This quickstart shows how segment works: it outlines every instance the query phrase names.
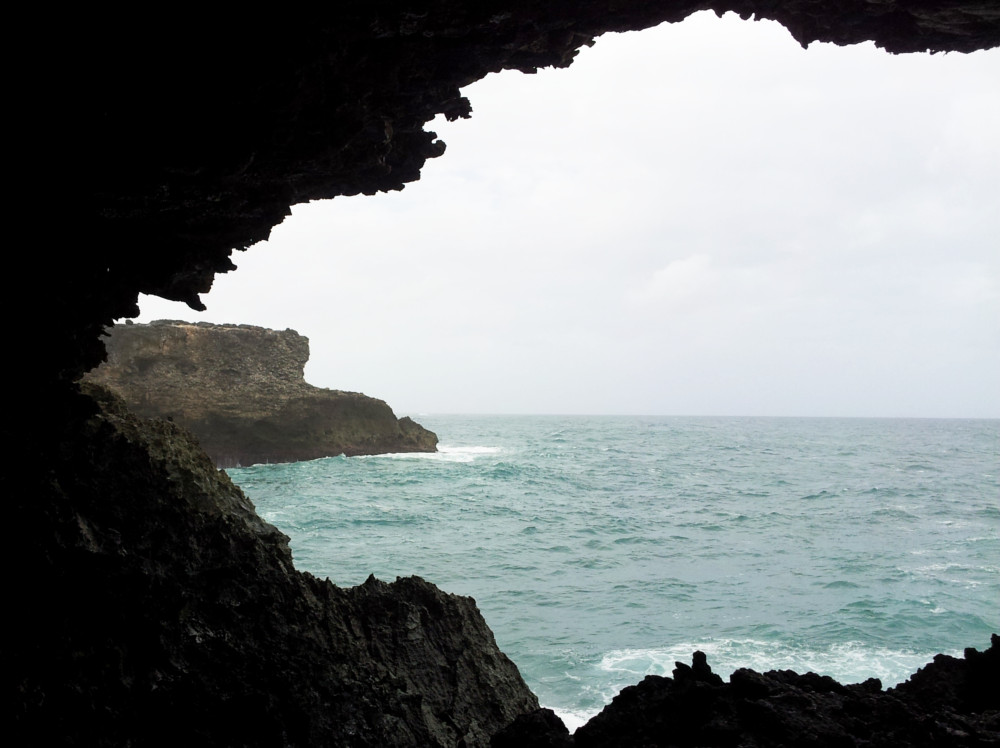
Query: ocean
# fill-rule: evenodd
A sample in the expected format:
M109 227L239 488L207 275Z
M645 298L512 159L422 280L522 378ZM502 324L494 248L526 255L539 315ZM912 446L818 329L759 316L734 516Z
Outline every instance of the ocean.
M474 597L503 651L512 658L543 705L553 708L572 730L601 709L620 689L650 674L666 674L698 648L723 678L739 667L814 671L851 683L878 676L886 687L900 682L940 651L959 656L965 647L985 648L1000 622L1000 420L523 416L418 416L441 439L439 453L326 459L228 470L264 517L290 536L296 567L344 586L360 585L371 573L383 580L417 574L450 592Z

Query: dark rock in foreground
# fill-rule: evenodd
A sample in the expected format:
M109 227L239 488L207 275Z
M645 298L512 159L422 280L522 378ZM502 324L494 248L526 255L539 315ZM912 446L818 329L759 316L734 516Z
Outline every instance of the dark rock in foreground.
M648 676L636 686L625 688L612 702L571 737L557 717L546 709L522 716L494 737L492 748L622 748L634 746L667 747L802 746L828 747L869 746L975 746L1000 745L1000 638L995 634L986 653L967 648L963 661L942 654L904 683L884 692L878 679L845 686L830 678L812 673L800 675L790 671L772 671L762 674L743 668L733 673L728 684L712 672L703 653L695 652L692 667L678 662L672 678Z
M87 379L105 385L122 396L132 411L146 418L168 418L191 430L218 467L235 467L267 462L289 462L331 456L436 451L437 435L406 417L398 420L386 402L358 393L322 389L304 382L304 369L309 357L308 339L292 330L278 331L246 325L221 325L161 320L150 324L117 325L109 330L107 341L108 361L87 375Z
M10 741L41 745L477 745L516 712L537 706L468 604L415 581L343 591L294 572L283 539L172 425L140 425L124 415L100 416L74 392L72 383L105 358L100 334L113 320L136 315L139 292L184 301L198 310L217 273L235 269L229 255L267 237L295 203L401 189L446 148L425 126L440 112L450 119L469 116L472 106L460 90L493 71L569 65L578 50L603 32L647 28L707 8L778 20L799 40L852 44L870 40L891 52L978 50L1000 44L997 1L807 0L552 0L548 2L386 2L330 3L317 13L159 13L153 23L124 23L119 12L92 7L18 6L13 21L24 50L10 76L15 204L10 214L34 230L13 248L4 309L15 351L22 320L45 338L11 368L8 398L15 401L1 427L10 467L0 475L0 494L12 505L4 551L10 586L2 660Z
M286 536L257 516L250 501L176 423L138 420L109 392L85 384L102 403L103 412L82 395L69 404L68 421L56 450L37 458L50 469L28 492L7 493L20 519L18 570L10 570L15 598L33 602L9 610L3 671L16 696L4 700L14 712L14 732L34 745L317 746L479 746L516 716L539 706L512 663L500 652L473 599L447 594L415 576L388 584L373 579L348 590L294 570Z

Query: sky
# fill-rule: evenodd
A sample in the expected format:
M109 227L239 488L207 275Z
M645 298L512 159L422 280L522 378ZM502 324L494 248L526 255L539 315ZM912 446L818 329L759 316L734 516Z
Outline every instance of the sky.
M891 56L868 44L845 48L816 43L804 51L779 24L705 13L643 32L604 35L568 69L494 74L462 90L474 106L472 119L429 124L448 145L444 157L427 162L421 179L400 192L300 204L268 240L232 257L240 270L217 278L203 314L162 299L140 296L141 322L164 318L291 328L310 338L309 383L384 398L400 416L435 413L941 417L1000 418L1000 52Z

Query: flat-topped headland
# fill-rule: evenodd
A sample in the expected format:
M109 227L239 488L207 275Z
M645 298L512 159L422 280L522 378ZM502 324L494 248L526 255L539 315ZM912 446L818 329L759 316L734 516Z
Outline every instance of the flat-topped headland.
M191 430L218 467L235 467L267 462L289 462L345 454L349 456L405 452L436 452L437 436L407 417L397 418L387 402L359 393L319 388L304 381L304 369L309 357L309 339L290 329L280 331L253 326L160 320L147 324L116 325L107 331L108 360L85 377L118 393L136 415L169 419Z

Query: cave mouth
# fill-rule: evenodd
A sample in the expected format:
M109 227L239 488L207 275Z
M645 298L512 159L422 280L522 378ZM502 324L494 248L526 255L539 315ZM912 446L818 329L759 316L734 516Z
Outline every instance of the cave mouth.
M9 481L19 532L12 555L24 571L13 580L20 611L8 656L18 696L17 717L39 741L121 745L141 734L150 744L197 735L204 743L317 742L341 729L385 745L387 722L413 744L484 744L492 730L532 700L488 644L492 638L466 604L413 580L339 591L306 574L293 574L284 538L259 521L224 476L205 469L199 451L170 423L140 424L110 400L102 416L67 387L103 357L99 334L112 320L134 315L137 292L183 301L198 309L216 274L231 269L230 253L265 239L294 204L326 198L397 190L417 178L426 161L442 154L442 144L422 128L437 112L458 119L470 113L460 89L491 71L568 65L578 48L605 31L641 28L688 15L688 8L561 5L503 10L438 5L426 13L402 12L390 5L337 7L334 21L255 19L190 30L188 18L173 17L130 34L94 15L72 25L38 24L48 34L26 85L18 85L32 188L79 197L56 219L45 220L46 247L23 250L19 282L45 283L45 297L30 328L46 330L46 340L18 371L18 397L35 409L4 421L5 435L25 473ZM980 49L1000 40L991 8L896 10L863 6L832 18L823 10L791 3L770 9L801 42L822 38L844 44L872 37L891 51ZM423 654L447 656L444 671L423 667L395 634L444 610L459 611L460 627ZM487 688L435 677L469 672L464 643L496 665ZM12 291L10 320L23 318L24 296ZM509 685L518 699L497 703Z
M969 55L888 55L870 43L847 48L817 43L804 51L780 24L703 11L677 24L600 38L568 68L494 74L462 90L476 106L472 119L428 124L450 147L446 157L429 161L420 183L399 191L298 205L268 241L234 257L241 272L218 275L202 314L153 297L141 297L142 320L189 319L295 329L311 339L306 379L317 386L373 393L403 413L658 413L971 417L997 415L984 310L995 307L988 281L996 267L992 237L996 234L992 96L997 50Z
M600 371L599 357L660 366L645 377L675 396L648 412L681 413L694 402L711 415L975 416L984 396L968 408L934 398L934 413L886 398L897 377L885 364L885 340L851 324L898 332L899 309L886 308L884 298L897 292L898 246L922 232L938 254L916 249L907 266L911 277L939 276L944 257L966 264L953 286L976 287L994 230L988 220L968 230L959 259L952 245L940 246L940 224L915 228L932 195L950 192L961 202L969 193L950 189L981 168L990 128L981 122L959 136L954 119L977 100L990 76L968 58L893 58L873 48L796 47L781 28L707 16L705 32L718 35L714 47L698 36L668 61L652 62L653 51L619 38L618 58L587 64L606 40L583 52L572 68L467 88L476 116L437 133L451 147L446 159L429 163L420 184L399 193L298 207L269 243L240 258L241 274L218 279L219 290L234 286L212 319L297 328L313 341L311 382L384 396L391 404L416 401L413 417L455 410L444 401L431 408L406 390L397 398L400 358L417 370L461 372L444 393L454 398L464 388L516 398L536 387L543 395L508 412L549 412L585 366L604 377L582 394L619 390L634 394L645 382L614 384L620 369ZM649 672L664 674L696 648L707 652L717 672L743 665L819 670L844 682L877 675L888 686L906 677L941 649L957 655L969 640L989 638L986 629L911 648L816 638L811 649L753 637L767 622L758 620L739 634L709 638L665 632L629 647L609 645L597 660L549 658L579 679L592 678L594 670L623 675L590 683L585 708L567 701L542 667L531 673L531 686L572 725L602 706L594 694L609 694ZM351 574L309 540L300 550L294 528L280 525L281 507L263 513L289 533L300 567L344 585L414 573L478 601L504 649L523 668L532 667L568 637L555 620L544 621L549 643L510 648L498 624L525 616L491 602L510 592L413 561L388 562L404 545L351 530ZM619 352L599 324L611 314L607 288L632 302L630 318L602 322L614 330L637 329L636 316L652 317L656 327L690 327L683 336L640 340L641 348ZM954 342L954 331L976 327L968 307L939 330L949 339L929 340L925 323L917 345L899 345L897 367L920 372ZM506 346L476 366L446 357L456 351L472 359L466 339L434 341L433 334L468 335L471 328L443 323L440 310L474 309L475 331ZM619 81L636 68L677 71L653 93ZM920 292L895 303L939 319L951 309ZM344 253L363 246L365 254L316 273L330 241L335 236ZM572 327L539 335L537 320L556 325L566 319L604 333L599 346ZM717 338L715 357L693 348L680 357L701 366L679 376L678 347ZM621 110L657 126L615 139ZM612 81L595 93L570 77L601 67ZM638 34L673 50L685 24ZM739 321L750 310L757 324L699 328L699 314ZM949 148L966 143L950 174L940 172L942 134ZM323 307L334 321L360 317L360 324L337 323L328 333L314 329L315 309ZM503 309L527 307L533 330L505 324ZM544 358L543 348L576 335L580 350ZM875 213L903 178L908 188L881 220ZM381 503L407 518L405 504L355 493L358 504ZM254 470L234 477L262 507ZM608 626L579 611L562 616L577 628L586 620L596 632ZM619 280L609 266L644 259L634 276ZM633 401L600 405L601 413L644 412ZM572 139L588 114L597 122L583 145ZM937 94L952 96L935 117L923 117ZM471 413L503 411L495 401L461 408ZM539 345L519 362L516 348L535 335ZM947 200L925 217L969 209ZM665 247L664 231L675 231L690 241ZM983 217L996 194L978 189ZM766 351L767 362L748 359L749 344ZM646 244L633 252L621 250L623 226L627 240ZM756 62L754 55L774 45L784 52ZM287 288L275 302L263 302L272 285ZM875 303L863 313L856 305L861 290ZM703 392L682 389L685 380L709 383ZM530 236L522 249L502 228ZM989 366L962 366L982 371L981 390L988 389ZM479 123L487 123L482 136L459 137ZM662 125L666 111L690 124ZM573 267L590 265L601 271L584 278ZM652 347L670 352L666 360L650 361ZM760 39L747 49L737 43L743 33ZM578 400L554 409L584 413ZM509 249L503 264L491 259L501 246ZM446 539L430 554L441 554L455 546ZM693 72L716 65L704 83ZM817 328L825 330L811 348L805 342ZM730 251L716 256L707 245L713 241ZM464 163L472 146L487 154ZM364 300L374 292L380 298L375 311ZM784 385L775 385L776 370L790 376ZM667 95L672 86L684 86L686 96ZM485 271L469 254L486 254ZM496 449L474 439L465 448ZM751 400L726 400L739 389ZM831 345L844 351L836 361L828 354ZM249 287L242 305L235 285ZM768 401L775 390L794 398ZM842 594L860 581L840 581ZM927 77L940 64L950 71ZM578 207L586 199L603 209ZM420 277L437 276L427 289ZM844 400L821 400L841 391ZM553 296L564 308L553 314ZM161 310L144 316L177 316ZM531 151L531 139L547 145Z

